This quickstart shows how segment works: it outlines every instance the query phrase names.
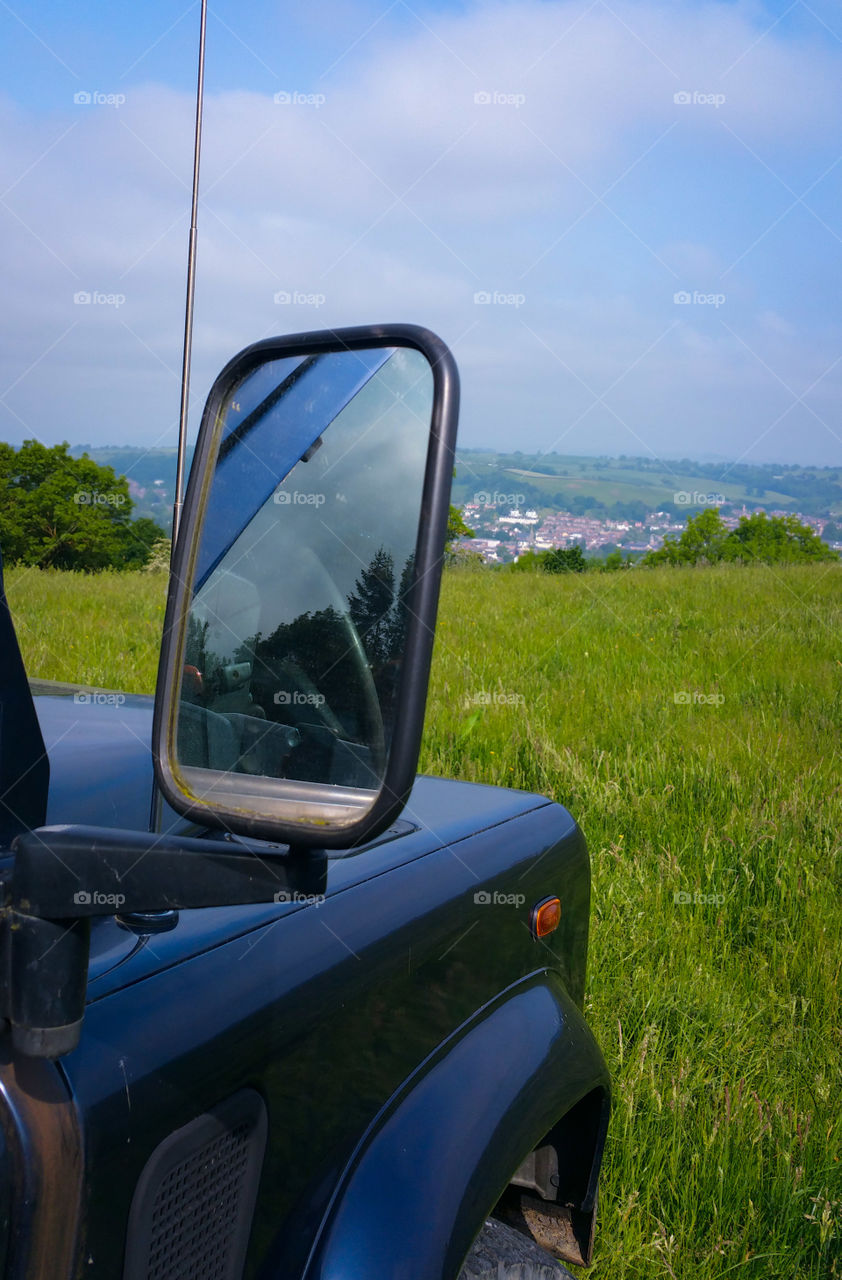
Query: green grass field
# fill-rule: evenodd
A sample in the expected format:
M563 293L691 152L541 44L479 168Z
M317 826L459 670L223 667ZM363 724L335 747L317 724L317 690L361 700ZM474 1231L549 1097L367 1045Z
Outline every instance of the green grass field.
M142 693L154 693L167 583L166 573L108 571L93 575L19 567L5 571L7 597L29 676Z
M719 1278L801 1280L842 1276L842 772L842 565L637 571L604 575L502 575L486 570L458 570L446 575L421 767L428 772L539 791L570 806L588 836L594 870L588 1014L614 1075L615 1102L602 1182L594 1280L713 1280ZM14 571L8 575L8 595L32 675L142 691L154 685L164 582L161 576L138 574L89 577Z

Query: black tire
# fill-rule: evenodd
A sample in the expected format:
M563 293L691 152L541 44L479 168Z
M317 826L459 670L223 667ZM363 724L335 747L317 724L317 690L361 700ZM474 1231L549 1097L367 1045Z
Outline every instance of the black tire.
M494 1218L489 1218L478 1235L459 1274L458 1280L575 1280L571 1273L558 1261L528 1237Z

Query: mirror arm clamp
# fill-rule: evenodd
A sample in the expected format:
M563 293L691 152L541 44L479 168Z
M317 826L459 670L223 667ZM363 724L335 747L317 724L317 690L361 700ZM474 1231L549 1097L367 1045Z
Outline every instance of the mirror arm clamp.
M14 841L15 864L11 877L4 885L4 906L0 915L3 1004L1 1013L10 1021L13 1045L17 1051L31 1057L59 1057L78 1045L86 999L91 917L291 900L294 895L322 895L326 886L327 859L323 851L282 848L275 851L243 841L235 843L84 826L62 826L27 832Z

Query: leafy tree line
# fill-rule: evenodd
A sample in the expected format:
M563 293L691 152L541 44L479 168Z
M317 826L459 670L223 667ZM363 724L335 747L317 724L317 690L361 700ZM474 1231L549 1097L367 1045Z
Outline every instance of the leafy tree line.
M0 442L0 551L6 564L16 563L45 568L92 571L108 568L137 569L148 564L156 543L167 536L156 522L146 517L132 521L133 504L125 477L117 477L112 468L101 466L86 456L72 458L67 443L49 447L29 439L18 449Z
M838 553L827 546L810 527L799 522L795 516L768 516L763 510L741 518L738 526L731 531L727 528L716 509L710 508L688 519L687 526L678 540L667 537L662 547L646 555L642 563L646 565L692 565L702 563L798 563L838 560Z
M506 567L511 571L524 572L540 570L551 573L574 572L584 572L588 567L588 563L579 544L564 548L556 548L540 552L527 552L521 555L518 560Z

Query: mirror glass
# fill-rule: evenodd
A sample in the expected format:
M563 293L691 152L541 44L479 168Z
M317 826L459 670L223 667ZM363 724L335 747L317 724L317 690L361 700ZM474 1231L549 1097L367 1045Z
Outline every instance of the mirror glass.
M433 375L426 357L412 348L380 347L270 360L251 370L228 394L216 426L217 454L207 493L186 621L174 735L176 780L194 798L254 809L254 797L264 796L264 810L271 813L274 796L301 802L301 820L352 821L371 805L382 783L395 732L394 706L401 673L433 401Z

